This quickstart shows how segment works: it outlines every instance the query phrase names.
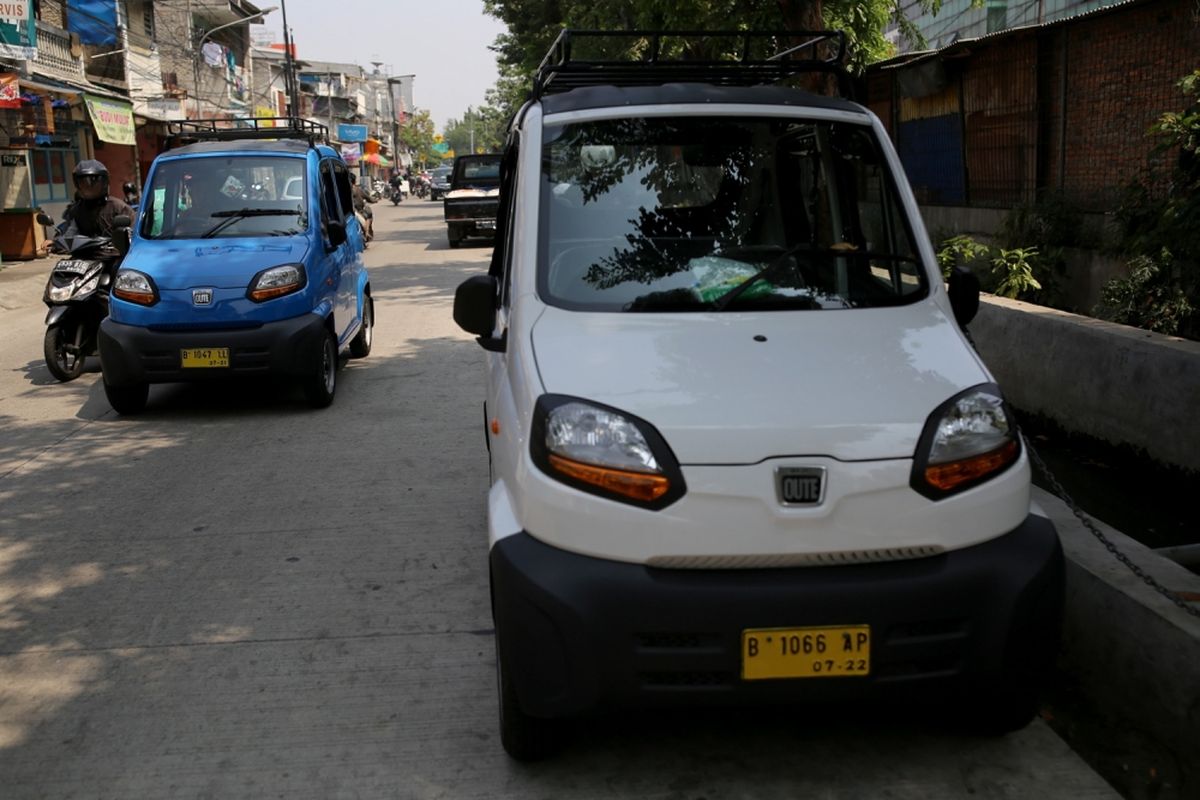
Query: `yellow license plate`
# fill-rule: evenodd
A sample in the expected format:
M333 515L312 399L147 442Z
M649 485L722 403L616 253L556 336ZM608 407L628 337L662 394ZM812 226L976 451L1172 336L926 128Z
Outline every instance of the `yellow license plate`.
M742 632L742 680L781 679L823 677L854 677L870 675L870 628L867 624L841 627L833 626L789 628L747 629Z
M198 368L229 367L229 348L200 348L198 349L181 349L181 367L186 368Z

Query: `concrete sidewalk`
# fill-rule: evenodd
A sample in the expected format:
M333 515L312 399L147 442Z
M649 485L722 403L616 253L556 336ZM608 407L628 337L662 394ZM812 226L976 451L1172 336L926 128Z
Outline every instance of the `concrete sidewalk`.
M1073 695L1073 701L1088 710L1089 717L1069 742L1129 798L1200 798L1200 618L1192 616L1158 593L1122 563L1076 518L1065 502L1036 487L1033 496L1057 526L1067 559L1067 591L1060 670L1064 682L1059 688ZM1111 544L1170 592L1200 599L1200 577L1103 523L1093 521Z

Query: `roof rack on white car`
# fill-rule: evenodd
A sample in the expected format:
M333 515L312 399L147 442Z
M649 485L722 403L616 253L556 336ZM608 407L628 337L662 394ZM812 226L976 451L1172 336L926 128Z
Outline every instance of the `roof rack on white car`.
M803 74L825 74L835 76L842 97L853 98L853 83L845 67L846 39L843 31L606 31L562 29L538 68L533 81L533 98L586 86L649 86L681 82L704 83L723 86L747 86L773 84Z
M169 135L173 146L197 142L216 141L292 139L306 140L311 145L328 143L328 128L320 123L297 117L250 117L212 120L174 120L167 123Z

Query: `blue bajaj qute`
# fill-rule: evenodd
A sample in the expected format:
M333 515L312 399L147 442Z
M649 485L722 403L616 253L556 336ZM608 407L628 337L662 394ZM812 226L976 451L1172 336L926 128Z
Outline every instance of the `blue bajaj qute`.
M368 276L363 263L363 231L354 216L348 170L336 152L324 143L321 126L289 121L289 127L245 130L204 129L202 123L188 123L191 143L162 153L152 166L128 254L114 280L109 316L101 325L99 344L105 392L113 408L124 415L144 409L150 384L261 376L297 381L312 407L327 407L334 398L340 356L363 357L371 350L373 313Z

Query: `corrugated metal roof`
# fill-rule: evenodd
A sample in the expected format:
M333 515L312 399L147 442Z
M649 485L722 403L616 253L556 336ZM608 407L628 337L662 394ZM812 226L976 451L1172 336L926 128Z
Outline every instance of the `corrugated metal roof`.
M1118 0L1108 5L1037 24L1012 27L968 39L960 39L939 49L917 51L906 53L868 65L867 71L900 68L935 56L950 54L956 50L963 49L972 44L984 42L988 43L1008 37L1013 37L1034 30L1040 30L1061 26L1084 19L1103 15L1129 7L1157 2L1162 0Z

